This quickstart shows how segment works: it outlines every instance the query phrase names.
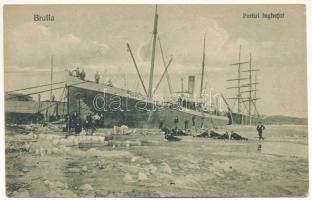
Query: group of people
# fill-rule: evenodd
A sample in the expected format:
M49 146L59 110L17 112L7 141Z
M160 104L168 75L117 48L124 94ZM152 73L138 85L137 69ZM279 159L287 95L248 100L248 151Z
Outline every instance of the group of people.
M174 129L178 130L176 129L178 129L179 119L177 115L174 119ZM196 126L196 117L194 114L191 119L192 125L192 127L198 128ZM186 119L184 121L184 130L190 129L189 128L189 121L190 120ZM201 121L200 128L203 128L204 126L204 122L205 118L203 117L201 117ZM162 119L161 121L160 119L159 124L159 128L162 129L164 124Z
M174 119L174 127L173 129L169 131L170 130L165 127L164 128L164 124L163 120L160 120L159 123L159 129L164 130L166 137L169 137L166 135L172 135L168 133L180 131L182 131L178 129L179 119L177 115ZM218 139L227 138L231 137L232 138L236 140L249 140L246 138L242 137L236 133L232 131L230 132L232 133L226 133L222 135L215 134L215 132L212 132L212 135L217 137ZM261 121L257 124L256 128L258 135L259 141L264 139L263 134L264 129L265 131L265 126L263 125ZM192 123L192 125L196 130L196 117L194 114L191 119ZM185 131L189 129L189 121L186 119L184 122L184 129ZM203 128L204 122L204 117L202 117L201 120L200 128ZM199 137L203 136L207 136L210 137L210 135L208 132L208 136L205 132L201 134L200 133Z
M80 134L82 130L85 130L87 136L88 135L92 135L96 130L96 126L100 124L98 122L101 118L98 114L94 115L91 113L86 114L82 119L81 119L77 113L78 112L74 112L74 113L66 118L66 131L68 131L71 133L73 130L75 134L78 135Z
M80 72L80 70L77 66L77 68L69 72L69 75L74 76L75 76L80 79L83 80L85 80L86 74L83 68ZM94 79L96 83L99 83L100 79L100 75L98 71L97 70L94 76Z
M208 137L218 139L223 139L240 140L248 140L248 138L243 137L233 131L227 132L224 133L226 134L221 134L216 132L216 131L211 130L210 132L206 131L196 137ZM259 122L256 127L258 134L259 141L262 140L264 140L263 133L265 126L261 123L263 122Z
M84 70L83 68L81 72L80 69L77 67L76 69L69 72L69 75L78 77L79 78L82 80L85 80L86 74L84 71Z
M213 130L209 130L211 131L206 131L194 137L210 138L214 139L229 140L244 140L248 141L248 138L244 137L233 131L227 132L227 131L223 134L217 132Z
M80 121L81 121L79 116L78 116L77 112L75 112L71 115L67 115L66 118L66 130L70 132L71 133L74 128L74 130L75 134L79 134L81 132L82 128Z

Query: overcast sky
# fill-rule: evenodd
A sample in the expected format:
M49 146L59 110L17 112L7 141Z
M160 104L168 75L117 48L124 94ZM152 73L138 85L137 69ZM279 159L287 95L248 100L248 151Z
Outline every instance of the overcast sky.
M242 61L249 60L249 54L252 53L252 66L261 69L258 73L259 90L257 94L259 98L258 107L260 113L269 115L278 114L307 117L306 48L305 7L301 5L278 5L272 6L254 5L158 5L159 23L158 29L167 62L172 55L173 61L168 71L172 79L173 87L176 91L181 89L181 78L184 78L184 87L187 88L187 75L196 75L196 91L199 91L204 34L206 33L206 57L205 80L207 87L224 94L228 97L235 95L235 91L226 90L232 85L226 79L235 78L237 69L229 64L237 62L239 46L242 45ZM8 6L4 7L5 41L5 83L6 91L50 82L50 56L54 55L54 81L65 80L64 70L77 66L84 69L87 74L86 78L92 81L95 71L99 71L105 80L112 79L114 85L143 92L129 53L126 48L126 42L130 43L139 67L143 74L145 85L148 86L148 75L150 67L150 59L155 5L115 5L51 6ZM281 19L243 19L243 13L284 13L285 17ZM157 45L154 84L155 85L164 69L162 62L159 46ZM33 21L34 14L45 15L49 14L54 16L54 21L46 22L37 22ZM166 80L163 80L157 95L168 95L169 93Z

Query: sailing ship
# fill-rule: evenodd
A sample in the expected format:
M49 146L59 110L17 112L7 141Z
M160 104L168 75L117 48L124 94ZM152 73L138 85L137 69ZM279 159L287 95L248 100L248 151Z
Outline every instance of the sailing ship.
M234 86L229 87L226 89L231 89L237 90L236 96L227 98L227 99L234 100L232 107L228 104L227 104L229 112L231 115L231 124L244 125L253 125L259 122L261 118L257 110L256 102L261 98L257 98L257 84L258 86L257 77L257 73L258 69L254 68L253 70L251 63L252 56L250 52L249 57L249 61L241 61L241 45L239 48L238 61L239 62L231 64L231 66L237 66L237 77L232 79L228 79L227 81L232 82L237 82ZM243 70L243 65L247 65L250 67ZM237 105L237 109L235 112L233 107ZM248 74L247 78L245 74Z

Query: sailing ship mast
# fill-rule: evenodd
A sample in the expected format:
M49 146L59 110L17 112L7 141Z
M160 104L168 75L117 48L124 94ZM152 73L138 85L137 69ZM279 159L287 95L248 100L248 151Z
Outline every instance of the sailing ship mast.
M149 83L149 87L147 91L146 88L140 72L137 65L130 46L127 42L127 47L130 54L136 70L140 80L145 93L148 98L151 99L159 87L161 82L165 75L166 75L167 80L170 91L171 95L172 93L172 89L169 75L167 71L172 61L171 57L168 63L166 63L163 52L160 40L160 38L158 38L162 57L165 70L161 76L160 80L157 83L155 88L153 88L153 81L154 65L155 61L156 45L157 33L158 17L157 10L157 6L156 4L155 15L154 23L153 38L153 44L151 61L150 76Z
M51 56L50 65L51 69L50 70L50 98L49 105L46 109L46 118L49 119L49 113L50 115L49 110L48 108L51 106L51 103L53 99L53 91L52 93L53 87L53 55Z
M243 80L247 80L246 78L242 78L241 75L241 66L244 64L250 63L248 62L241 62L241 44L239 48L238 63L231 64L231 66L237 66L237 78L233 79L226 80L229 81L237 81L237 86L226 88L229 89L237 89L237 96L235 97L227 98L229 99L233 99L237 101L237 112L240 113L241 113L241 107L242 99L244 99L241 94L241 88L246 87L248 87L248 85L244 84L245 85L241 85L241 81Z
M53 81L53 54L51 57L51 67L50 82L50 101L52 101L52 100L53 92L52 94L53 87L53 83L52 85Z
M249 64L249 70L241 71L244 72L248 72L249 74L249 84L245 84L245 86L249 87L249 90L243 92L249 93L248 97L247 99L242 101L243 102L248 102L248 110L249 120L249 124L252 124L252 104L253 106L254 112L254 116L256 116L257 109L256 108L256 101L259 99L255 97L254 98L252 93L254 92L256 96L256 86L258 83L256 82L256 72L260 70L254 69L252 69L251 62L252 64L251 59L252 57L250 53ZM255 74L255 79L253 83L252 79L252 72L254 72ZM253 85L255 85L255 89L253 89Z
M228 80L226 81L237 81L237 85L238 86L226 88L229 89L237 89L237 95L236 97L228 98L229 99L233 99L237 101L237 112L241 114L242 114L241 109L241 105L242 103L247 111L246 115L247 114L249 118L249 122L250 126L253 122L252 119L252 115L256 116L256 112L258 114L256 106L256 102L259 98L256 97L257 87L256 75L257 69L252 69L252 56L250 53L249 57L249 61L247 62L241 62L241 47L240 45L239 52L238 63L230 64L233 65L238 66L238 71L237 78ZM249 69L247 70L242 70L241 68L243 64L246 64L249 63ZM248 78L242 78L241 73L245 72L249 73L248 74ZM244 80L248 80L248 83L245 84L241 84L243 79ZM245 93L249 94L246 98L241 95ZM253 71L255 75L255 79L253 82L253 75ZM242 90L244 91L240 90L243 88L248 88L248 90ZM245 102L248 102L248 108L245 104ZM252 114L252 109L254 110L254 114ZM241 123L244 123L242 118ZM253 90L253 85L255 85L254 89ZM244 115L241 116L243 117Z
M252 95L252 76L251 61L251 55L250 53L249 66L249 96L248 107L249 123L251 126L251 111Z
M254 116L256 116L257 112L256 100L257 101L258 100L257 97L257 71L258 71L255 67L255 84L253 85L255 85L254 89L255 87L254 92Z
M158 16L157 11L157 4L156 6L155 13L154 24L153 35L153 39L152 56L151 60L150 77L149 81L148 96L150 98L152 98L153 92L152 93L153 87L153 81L154 71L155 55L157 33Z
M200 93L200 97L202 97L203 93L203 83L204 75L205 61L205 44L206 34L204 37L204 41L203 54L202 67L201 78Z

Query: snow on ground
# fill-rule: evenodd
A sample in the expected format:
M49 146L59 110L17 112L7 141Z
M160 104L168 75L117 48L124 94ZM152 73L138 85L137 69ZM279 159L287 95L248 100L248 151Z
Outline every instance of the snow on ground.
M243 136L248 137L248 141L215 140L204 138L197 138L190 136L183 136L179 142L169 142L165 140L163 134L158 130L129 129L126 134L112 135L113 129L100 129L95 136L71 136L67 137L55 127L51 128L42 127L26 134L11 127L6 129L6 187L7 195L11 197L229 197L306 196L308 191L308 139L307 126L273 126L266 126L264 133L265 139L262 143L262 151L257 151L258 143L255 127L227 127Z

